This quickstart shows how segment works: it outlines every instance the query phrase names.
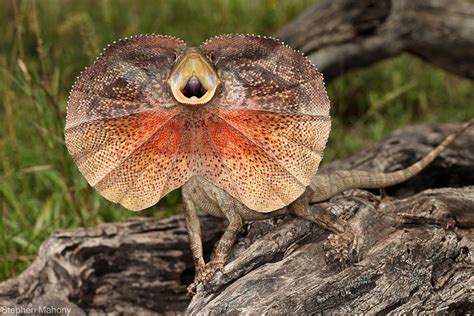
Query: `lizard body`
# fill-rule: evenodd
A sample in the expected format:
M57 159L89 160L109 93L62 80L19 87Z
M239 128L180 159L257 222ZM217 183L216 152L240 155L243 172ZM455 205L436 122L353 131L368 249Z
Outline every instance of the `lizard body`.
M341 170L325 175L314 175L310 185L302 196L286 207L269 213L258 212L250 209L204 178L200 177L194 177L182 187L183 200L185 204L187 225L189 230L198 227L197 220L197 209L213 216L224 218L229 221L229 228L222 238L223 242L216 245L210 262L206 265L202 259L202 249L198 247L192 247L195 263L198 268L196 279L189 289L192 293L199 282L208 281L216 271L222 268L240 229L244 222L267 219L287 214L291 214L313 222L335 234L331 237L342 237L341 240L333 239L334 248L342 247L343 251L356 251L347 248L356 247L357 238L345 222L333 215L325 207L318 207L310 209L310 205L326 201L340 193L352 189L385 188L406 181L420 172L427 166L450 144L469 127L474 125L474 118L449 135L436 147L421 159L405 169L387 173L356 170ZM192 245L201 245L200 234L191 234L190 240ZM336 254L338 260L342 259L340 254Z
M355 237L345 223L326 210L324 201L345 190L356 188L382 188L404 181L420 171L474 121L467 123L419 161L406 169L390 173L373 173L362 171L338 171L328 175L316 175L330 130L329 103L321 75L311 63L299 53L274 39L245 35L230 35L213 38L196 48L187 48L183 41L172 37L153 35L136 37L114 43L80 77L71 91L66 119L65 138L68 149L83 175L103 196L132 210L140 210L153 205L173 189L181 186L187 227L197 275L188 290L192 293L199 283L208 281L217 270L222 268L243 223L283 215L289 213L314 222L349 241ZM227 219L229 226L216 245L210 262L204 263L198 210Z

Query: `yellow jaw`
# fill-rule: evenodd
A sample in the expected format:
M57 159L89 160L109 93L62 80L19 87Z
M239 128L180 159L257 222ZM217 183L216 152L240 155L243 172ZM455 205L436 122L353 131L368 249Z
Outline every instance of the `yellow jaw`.
M198 52L193 50L188 53L180 62L174 70L167 81L176 100L181 103L188 104L203 104L209 102L213 97L220 82L220 80L214 70L204 57Z

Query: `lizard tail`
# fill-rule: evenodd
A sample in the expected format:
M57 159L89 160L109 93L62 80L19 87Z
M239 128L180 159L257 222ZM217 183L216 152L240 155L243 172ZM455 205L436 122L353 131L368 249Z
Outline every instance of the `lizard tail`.
M324 201L346 190L359 188L361 189L378 188L382 188L394 185L403 182L417 174L433 161L439 154L461 134L468 128L474 124L474 118L464 124L455 132L449 135L435 148L419 161L404 169L398 171L386 173L380 172L373 172L357 170L345 170L337 171L327 175L316 175L313 179L310 185L314 193L310 199L311 204Z

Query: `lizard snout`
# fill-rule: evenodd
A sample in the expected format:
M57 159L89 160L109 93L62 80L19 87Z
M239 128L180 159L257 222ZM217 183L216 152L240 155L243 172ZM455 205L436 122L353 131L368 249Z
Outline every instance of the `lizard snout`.
M210 101L214 96L220 81L217 74L205 57L195 50L192 50L184 56L170 75L168 82L174 97L180 103L193 105L198 104L204 104Z

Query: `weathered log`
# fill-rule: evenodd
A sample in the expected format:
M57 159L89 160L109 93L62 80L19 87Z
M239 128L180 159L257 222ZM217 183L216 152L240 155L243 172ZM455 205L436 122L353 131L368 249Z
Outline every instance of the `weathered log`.
M353 68L368 66L378 61L406 52L417 56L435 65L465 77L474 78L474 3L461 0L326 0L307 11L279 31L276 36L291 46L300 50L307 55L325 76L327 81Z
M184 311L189 303L186 288L193 278L194 274L192 259L189 248L187 235L183 218L178 215L167 219L145 218L134 218L125 223L103 224L96 227L63 231L58 231L42 244L38 256L32 265L18 277L0 284L0 306L24 307L31 306L52 305L58 307L71 307L79 316L82 312L99 314L112 312L129 314L142 313L175 313ZM213 245L225 227L222 220L211 217L204 217L202 223L206 252L210 253Z
M388 190L389 196L381 198L367 191L357 190L334 197L335 212L346 218L363 239L358 262L342 268L326 264L323 244L329 234L313 224L290 216L249 224L241 235L223 272L219 272L206 289L200 286L187 311L191 314L245 312L256 314L267 312L274 314L286 313L309 314L324 312L332 313L377 312L458 312L474 310L473 291L474 279L474 129L464 134L424 171L412 180ZM178 216L166 219L142 218L119 224L103 224L96 227L57 232L44 243L37 258L30 268L19 276L0 284L0 306L25 307L45 306L70 307L74 314L169 314L184 313L190 301L185 291L194 274L183 217ZM405 167L425 154L453 129L452 125L423 125L404 129L349 158L322 167L322 172L345 168L387 171ZM213 244L223 230L225 222L205 215L202 219L206 253L210 253ZM434 189L446 185L463 187Z
M326 264L324 245L328 233L309 223L288 217L282 220L253 223L234 249L234 254L223 271L205 288L201 288L188 309L189 314L225 313L234 312L256 314L305 314L326 313L331 314L376 313L414 313L461 312L474 311L474 251L474 131L471 130L445 152L427 169L411 180L388 190L390 197L380 197L366 191L355 190L331 199L336 205L334 211L347 219L362 239L357 263L341 268ZM415 161L441 140L445 130L434 126L425 125L402 130L382 142L346 159L323 168L323 172L343 168L390 171L405 167ZM461 188L428 189L443 184L453 186L466 185Z

